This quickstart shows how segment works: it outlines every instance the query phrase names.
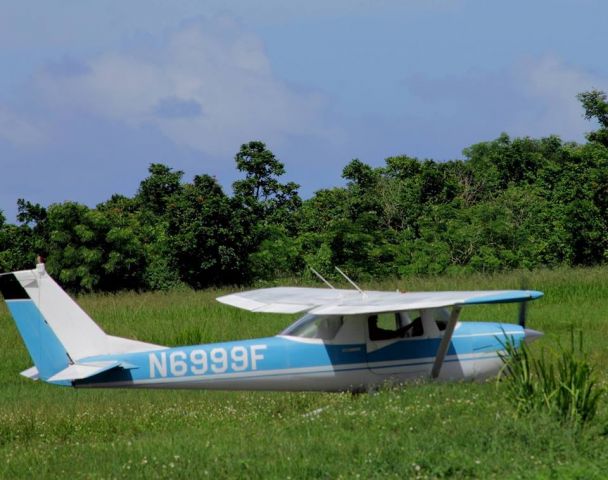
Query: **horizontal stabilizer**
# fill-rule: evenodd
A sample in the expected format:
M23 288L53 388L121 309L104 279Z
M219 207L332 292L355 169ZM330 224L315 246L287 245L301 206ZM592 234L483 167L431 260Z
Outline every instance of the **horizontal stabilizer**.
M18 330L34 363L34 367L23 371L22 375L28 378L54 382L63 382L84 379L115 368L129 369L138 367L111 359L119 355L138 353L167 348L154 344L108 335L82 309L53 279L47 272L43 263L38 263L35 269L0 274L0 295L4 300L14 320Z
M23 376L32 380L38 380L39 378L39 373L37 368L36 367L32 367L28 369L21 372L19 373Z
M77 363L69 366L48 379L49 382L72 380L78 380L85 379L112 369L115 368L122 368L127 369L138 368L133 365L118 361L94 361L96 362Z

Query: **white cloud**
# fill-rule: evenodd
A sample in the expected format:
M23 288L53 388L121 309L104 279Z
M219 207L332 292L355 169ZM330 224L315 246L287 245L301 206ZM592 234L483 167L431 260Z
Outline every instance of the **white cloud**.
M450 75L439 78L433 78L422 75L412 75L404 80L404 84L417 105L417 110L433 119L439 125L447 125L463 139L472 133L471 142L491 138L504 131L511 135L538 137L556 134L567 140L584 141L584 132L594 129L592 124L583 118L583 111L576 94L595 88L608 91L608 78L597 76L579 67L566 64L556 56L546 55L521 59L493 72L475 70L459 76Z
M593 129L590 123L583 118L583 110L580 103L575 96L579 93L596 88L608 90L608 79L595 76L574 66L568 65L555 56L547 55L536 59L527 59L519 64L515 70L514 79L520 83L523 94L528 98L531 103L538 105L538 112L523 125L513 125L514 130L521 134L531 135L536 134L558 134L568 139L581 137L582 132Z
M274 75L262 43L257 36L245 30L233 20L224 16L213 21L199 20L186 22L178 29L168 32L161 42L144 49L107 53L87 61L85 68L76 68L72 65L67 69L48 68L37 76L36 84L43 101L52 109L81 111L124 122L130 126L153 125L178 145L188 147L214 155L232 154L240 143L258 138L280 145L291 135L311 136L327 140L333 134L323 124L325 100L319 93L294 89ZM162 114L167 101L174 105L198 106L199 115L172 115Z

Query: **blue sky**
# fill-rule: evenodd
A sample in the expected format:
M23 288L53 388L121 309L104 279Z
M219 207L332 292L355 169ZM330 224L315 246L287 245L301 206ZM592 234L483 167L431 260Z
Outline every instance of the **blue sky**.
M0 209L13 222L18 197L45 204L73 200L93 206L116 192L132 196L151 162L162 162L186 172L186 179L203 172L216 176L229 192L236 175L233 158L241 143L254 139L263 140L287 166L287 179L299 182L306 197L318 189L339 184L342 167L354 157L377 166L388 156L402 154L440 160L460 158L462 149L475 142L493 139L504 131L514 136L559 134L565 140L581 141L593 125L583 119L575 94L595 87L608 91L608 63L606 59L608 3L603 0L550 0L501 2L484 0L348 0L268 1L136 0L15 2L0 0Z

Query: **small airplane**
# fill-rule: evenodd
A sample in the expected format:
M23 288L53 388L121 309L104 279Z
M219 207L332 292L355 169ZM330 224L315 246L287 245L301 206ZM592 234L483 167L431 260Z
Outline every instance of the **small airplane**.
M456 380L485 378L497 374L502 365L500 355L508 338L516 345L537 339L542 333L524 327L525 318L516 324L459 321L462 307L474 305L529 301L541 297L543 292L522 290L443 292L397 292L363 291L347 277L356 289L336 289L324 279L330 288L279 287L254 290L218 297L219 302L255 312L291 313L306 312L304 316L274 337L179 347L166 347L106 334L48 274L43 263L38 263L36 269L0 274L0 290L35 366L20 373L27 378L64 386L83 387L187 388L192 389L313 391L365 391L387 382L401 382L422 377Z

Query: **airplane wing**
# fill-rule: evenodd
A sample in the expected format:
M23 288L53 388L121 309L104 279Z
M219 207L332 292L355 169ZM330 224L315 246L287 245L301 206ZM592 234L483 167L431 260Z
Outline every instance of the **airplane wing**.
M368 291L363 294L354 290L293 287L274 287L276 288L259 289L227 295L217 298L218 302L255 312L282 313L295 313L307 311L313 314L338 315L368 314L385 312L483 304L498 303L523 302L542 297L543 293L538 291L520 290L470 291L421 292L409 292L405 293L395 292Z

